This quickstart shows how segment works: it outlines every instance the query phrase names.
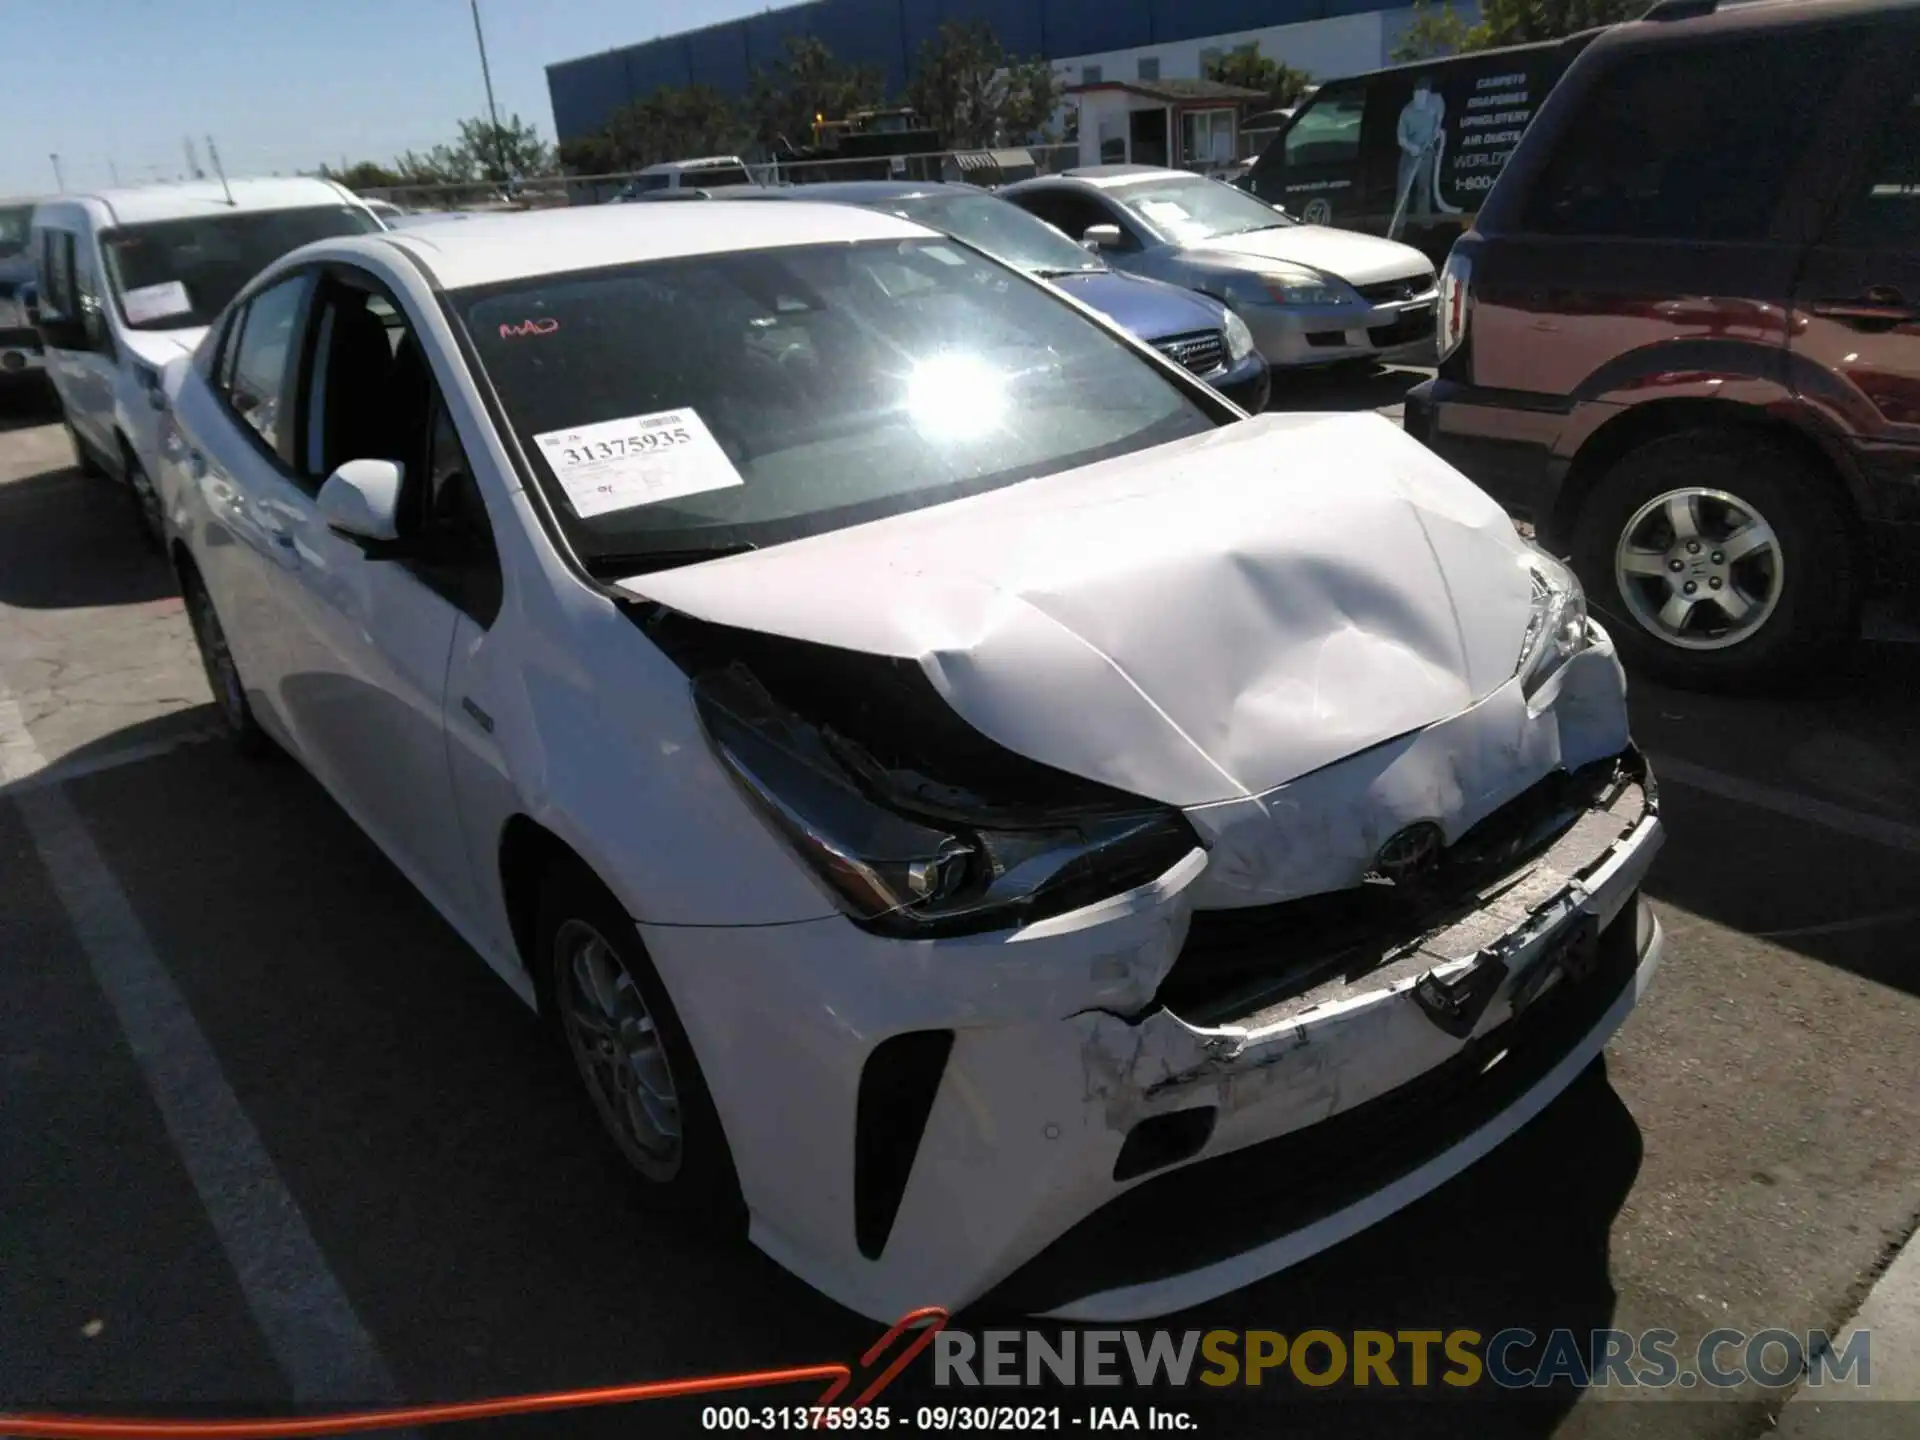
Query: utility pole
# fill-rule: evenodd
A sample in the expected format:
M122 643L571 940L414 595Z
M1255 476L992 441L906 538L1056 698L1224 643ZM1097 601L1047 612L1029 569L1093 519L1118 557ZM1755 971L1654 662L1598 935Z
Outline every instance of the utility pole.
M470 4L482 68L493 142L494 158L499 180L504 184L510 179L505 162L503 137L500 129L491 82L484 37L477 0L470 0Z
M116 188L120 186L120 179L117 169L117 165L110 155L108 158L109 169L112 182Z
M50 157L56 180L56 188L58 192L64 193L66 189L59 155L53 152Z

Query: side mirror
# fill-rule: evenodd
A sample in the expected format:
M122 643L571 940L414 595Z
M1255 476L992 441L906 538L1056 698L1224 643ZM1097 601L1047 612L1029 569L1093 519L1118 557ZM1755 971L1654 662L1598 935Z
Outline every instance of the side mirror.
M1119 225L1106 223L1089 226L1083 233L1081 243L1088 250L1096 252L1112 249L1119 249L1123 243L1123 237Z
M371 553L394 545L399 540L398 517L406 468L397 462L374 459L357 459L343 463L326 479L317 496L318 513L332 531Z

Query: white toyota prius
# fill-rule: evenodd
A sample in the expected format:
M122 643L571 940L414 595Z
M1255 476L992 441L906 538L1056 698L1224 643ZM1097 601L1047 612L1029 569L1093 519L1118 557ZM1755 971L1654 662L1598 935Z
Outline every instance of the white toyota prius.
M1629 738L1621 666L1567 569L1526 543L1488 497L1374 414L1245 416L1181 369L1052 289L911 221L849 207L718 202L493 217L320 242L274 263L169 373L162 484L172 553L225 724L242 746L294 754L570 1050L588 1098L647 1196L731 1226L820 1290L874 1319L980 1299L1071 1317L1139 1318L1208 1299L1335 1243L1447 1180L1530 1119L1596 1057L1650 980L1662 938L1638 888L1662 837L1651 778Z

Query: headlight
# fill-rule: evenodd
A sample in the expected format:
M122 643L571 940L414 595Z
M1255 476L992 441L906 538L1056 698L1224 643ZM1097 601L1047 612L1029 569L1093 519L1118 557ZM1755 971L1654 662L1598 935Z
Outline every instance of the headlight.
M1301 266L1279 265L1255 274L1237 274L1227 284L1227 299L1240 303L1273 304L1300 306L1328 306L1354 303L1347 288L1331 277Z
M1566 662L1589 646L1590 638L1586 600L1579 580L1569 568L1543 551L1536 551L1521 561L1530 571L1533 587L1530 618L1515 673L1522 680L1523 694L1531 698Z
M736 665L694 681L695 706L714 750L744 792L854 922L877 933L914 938L1006 928L1091 903L1156 879L1199 843L1180 814L1142 800L1134 811L1081 811L1015 824L970 824L962 817L975 798L920 776L910 777L917 792L931 799L927 813L914 813L875 794L883 770L870 754L830 729L814 726L778 703L744 667Z
M1255 350L1255 342L1250 329L1236 313L1229 309L1225 313L1224 334L1232 365L1237 366L1248 358Z

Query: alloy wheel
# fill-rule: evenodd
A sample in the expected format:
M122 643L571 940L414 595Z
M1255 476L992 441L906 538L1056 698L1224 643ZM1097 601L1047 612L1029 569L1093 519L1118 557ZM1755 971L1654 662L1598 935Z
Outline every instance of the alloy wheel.
M668 1182L679 1172L682 1154L681 1104L660 1031L636 983L608 941L587 921L567 920L556 933L557 973L560 981L559 1016L577 1066L601 1116L631 1164L651 1181Z
M1632 514L1616 542L1614 578L1628 612L1641 627L1669 645L1692 650L1719 650L1747 641L1767 623L1781 599L1785 571L1781 545L1771 524L1750 504L1727 491L1684 486L1653 497Z

